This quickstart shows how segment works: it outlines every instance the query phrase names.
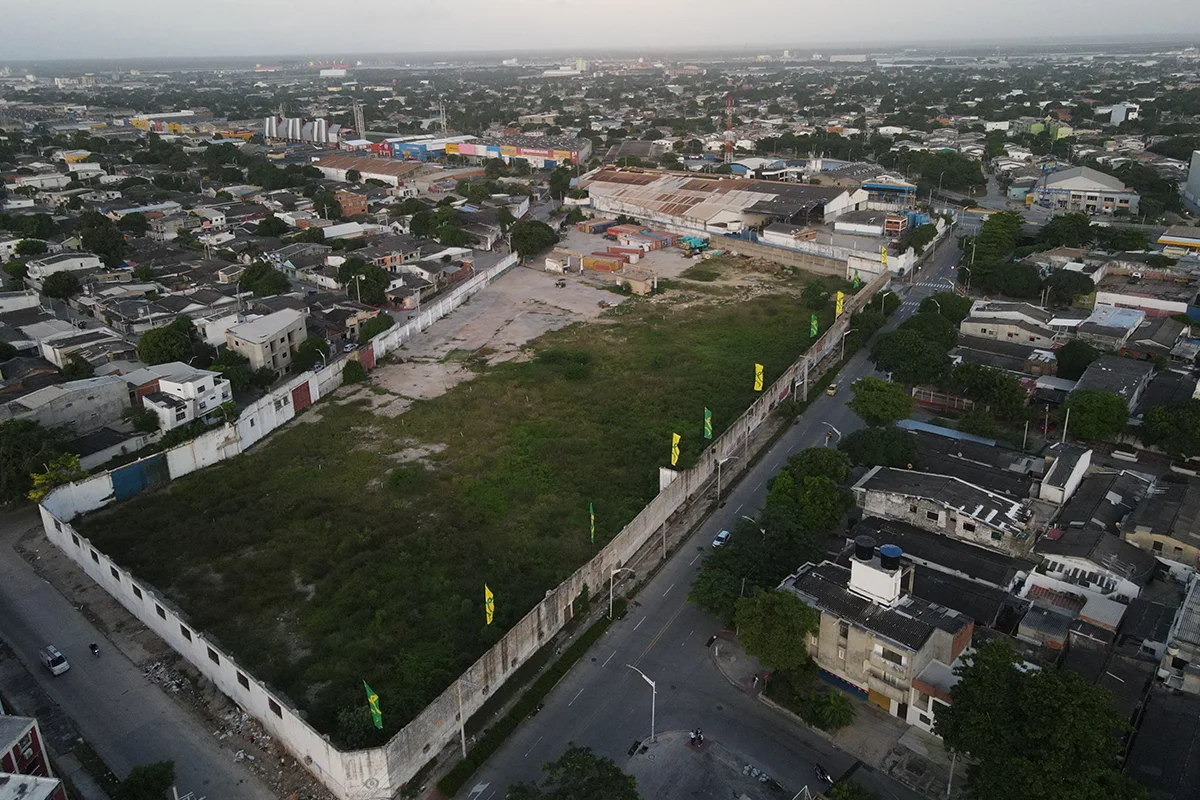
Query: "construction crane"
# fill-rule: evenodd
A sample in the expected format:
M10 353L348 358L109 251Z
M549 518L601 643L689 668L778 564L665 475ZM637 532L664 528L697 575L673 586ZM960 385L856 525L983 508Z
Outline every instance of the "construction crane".
M733 97L732 92L727 94L726 103L726 125L724 151L724 163L729 164L733 163L734 149L733 114Z
M353 102L353 116L356 136L361 139L365 137L366 133L366 125L363 110L360 102L356 98Z

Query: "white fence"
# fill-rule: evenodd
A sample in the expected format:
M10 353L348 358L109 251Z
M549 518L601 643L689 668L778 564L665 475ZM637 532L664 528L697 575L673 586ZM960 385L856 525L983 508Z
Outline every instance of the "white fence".
M788 397L808 376L809 359L832 348L840 340L851 315L889 280L881 274L846 303L846 311L806 353L793 364L704 452L699 463L680 472L648 505L589 562L549 593L495 645L383 747L347 752L339 751L301 718L299 714L191 626L185 617L150 587L138 582L75 530L69 521L79 513L101 507L119 498L130 479L121 471L140 466L134 477L153 478L154 465L145 465L161 455L56 490L42 503L41 512L47 537L138 618L188 660L230 698L253 716L335 795L344 800L383 800L392 796L458 734L460 702L463 715L469 718L504 681L571 619L572 602L586 585L595 594L608 578L610 569L624 564L714 478L717 458L735 450L760 426L777 403ZM243 412L235 425L225 426L165 454L169 480L238 454L295 415L296 398L308 394L314 402L341 384L341 369L332 368L299 376ZM378 355L394 349L517 263L512 255L398 329L389 330L372 341Z

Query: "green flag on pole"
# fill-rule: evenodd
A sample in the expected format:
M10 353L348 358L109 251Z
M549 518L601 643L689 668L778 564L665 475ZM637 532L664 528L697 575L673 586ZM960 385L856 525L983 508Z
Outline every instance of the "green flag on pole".
M382 716L379 704L379 697L364 680L363 684L367 694L370 710L374 725L378 729L382 729Z
M855 270L852 284L854 289L858 289L862 283L861 278L858 271Z
M818 334L818 318L816 314L812 314L810 322L810 337L816 337Z
M594 508L592 503L589 503L590 529L590 533L591 543L594 544L595 532L595 521Z
M704 438L710 440L713 438L712 427L712 417L710 409L704 408Z

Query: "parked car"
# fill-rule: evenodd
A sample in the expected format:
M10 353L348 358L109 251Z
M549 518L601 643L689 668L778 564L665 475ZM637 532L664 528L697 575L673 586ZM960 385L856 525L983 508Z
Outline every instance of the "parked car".
M354 352L358 347L358 345L354 343L346 343L343 347L343 353L349 353Z
M53 645L48 645L39 651L39 655L42 662L53 675L59 675L69 670L70 666L64 655Z
M840 385L836 382L831 382L828 386L825 391L826 395L832 396L837 394Z
M717 534L712 543L713 548L719 547L726 543L730 536L730 532L727 530L722 530Z

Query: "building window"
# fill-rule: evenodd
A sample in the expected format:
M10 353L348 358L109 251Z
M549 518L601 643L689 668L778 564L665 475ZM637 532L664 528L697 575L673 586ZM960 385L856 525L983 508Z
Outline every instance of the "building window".
M237 679L239 684L245 689L249 689L250 687L248 679L245 674L239 671L237 674Z
M976 527L974 523L962 522L962 528L964 532L972 532L972 533L976 531Z
M186 626L180 625L180 631L184 638L190 642L192 639L192 635L190 630Z
M139 599L143 599L143 594L141 589L137 585L132 585L132 591L135 597Z
M220 658L218 653L212 648L208 646L207 651L208 658L214 663L220 665Z
M940 517L939 512L934 511L930 511L925 514L928 520L934 521L938 521Z
M921 722L927 726L931 724L931 719L927 715L923 714L919 714L919 718Z
M991 534L991 539L997 541L1003 540L1002 534L998 531L993 531Z
M1152 545L1153 551L1158 552L1163 552L1163 543L1160 541L1154 541Z
M80 547L80 542L78 536L74 534L72 534L72 540L74 545L78 547Z
M811 645L816 646L818 645L818 638L816 634L812 634L810 633L809 637L809 641Z
M118 571L115 567L110 566L110 572L111 576L119 582L120 580L120 575Z
M913 514L919 513L918 512L918 508L915 504L911 504L909 507L909 512Z
M62 530L62 525L60 521L56 519L55 518L54 523L57 531L61 532Z
M885 647L882 650L881 654L884 659L899 666L904 666L904 656Z
M850 625L846 622L839 622L839 637L844 639L848 637L849 629Z
M837 647L837 655L838 659L844 660L846 657L846 649L843 647Z
M1179 670L1183 670L1188 666L1189 662L1177 656L1172 658L1171 665L1172 669Z
M165 620L166 618L166 614L164 610L161 606L156 604L156 612L159 617Z
M98 564L99 564L99 560L97 552L95 550L91 550L91 557L94 562Z
M282 718L282 710L279 704L273 699L268 698L268 703L269 709L278 717Z

